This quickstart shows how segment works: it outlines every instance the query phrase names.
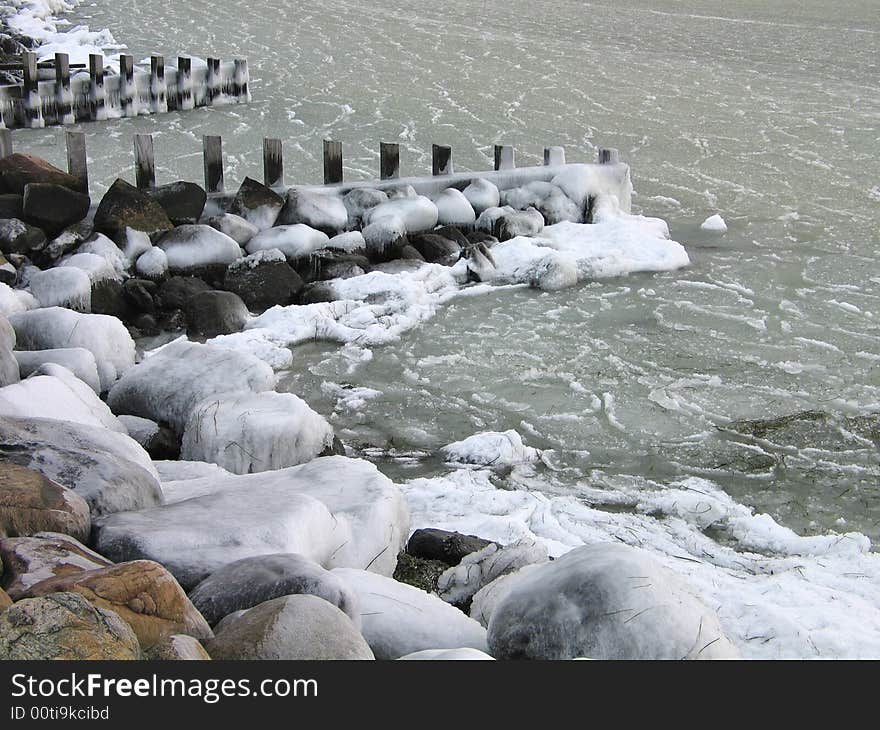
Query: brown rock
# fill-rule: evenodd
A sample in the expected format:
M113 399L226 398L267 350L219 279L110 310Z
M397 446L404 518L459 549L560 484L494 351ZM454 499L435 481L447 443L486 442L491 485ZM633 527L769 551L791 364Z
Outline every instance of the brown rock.
M210 660L211 658L198 640L188 635L177 634L166 638L152 647L147 653L146 658L150 660L168 661L183 660Z
M35 183L49 183L59 185L75 191L81 191L81 183L77 178L52 165L45 160L34 155L15 153L0 160L0 192L23 195L26 184Z
M52 578L65 576L114 564L70 537L56 533L40 533L31 537L10 538L0 539L0 558L5 568L4 578L5 588L12 599L17 600L27 595L29 589L38 583Z
M146 560L137 560L102 568L49 579L32 586L27 593L31 596L47 595L58 592L78 592L95 606L108 609L116 613L132 627L145 650L174 634L186 634L199 639L212 639L213 634L206 621L192 604L175 578L160 564Z
M79 540L87 540L91 529L89 506L82 497L31 469L11 463L0 463L0 531L10 537L26 536L45 531L68 534Z
M94 218L95 229L114 239L125 233L126 227L145 232L151 236L172 229L173 225L161 205L143 192L121 179L117 179L106 192L99 205Z
M129 625L111 611L93 606L82 596L74 593L57 593L50 596L20 600L0 614L0 660L132 660L142 658L137 638Z
M0 614L13 604L12 600L6 592L0 587Z

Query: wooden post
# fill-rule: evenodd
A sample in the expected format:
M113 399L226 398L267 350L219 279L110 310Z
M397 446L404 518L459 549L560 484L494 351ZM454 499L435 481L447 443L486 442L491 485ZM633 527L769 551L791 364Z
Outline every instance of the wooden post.
M224 192L224 176L222 152L222 138L219 136L211 136L205 135L203 138L203 151L205 186L206 191L208 194Z
M66 131L66 142L68 166L68 170L69 174L78 179L81 192L88 194L89 188L85 134L82 132Z
M395 143L388 143L380 142L380 179L384 180L389 179L395 179L399 178L400 168L400 159L399 144Z
M614 148L600 148L598 152L598 164L615 164L619 163L619 151Z
M219 96L221 92L220 69L220 58L207 58L207 82L206 101L207 105L211 105L215 98Z
M25 118L25 126L32 128L40 128L45 126L42 114L42 106L39 91L36 53L32 52L23 52L22 57L23 75L22 102Z
M247 59L234 59L234 66L233 94L238 102L242 103L250 101L251 97L249 87L249 76L248 63Z
M167 89L165 79L164 57L159 55L151 56L151 76L150 87L151 111L155 113L168 112L167 95Z
M90 54L89 59L90 87L90 98L91 120L104 120L107 118L106 107L106 94L104 84L104 59L102 54Z
M136 186L140 189L145 189L155 187L156 180L155 173L155 165L153 143L152 135L146 134L134 134L134 148L136 175Z
M565 165L565 152L563 147L559 146L544 147L544 165L548 166Z
M449 146L433 144L432 149L432 173L434 176L450 174L453 174L452 152L452 148Z
M0 129L0 160L13 154L13 143L11 130L7 128Z
M494 145L494 168L496 171L501 170L515 169L515 151L512 146L504 145Z
M69 56L65 53L55 53L55 87L56 109L56 122L65 125L75 124L75 116L73 110L73 98L70 85Z
M330 184L341 183L343 179L342 143L338 141L333 141L324 139L324 184Z
M120 65L120 104L123 116L128 117L132 117L137 116L137 93L134 78L134 61L132 55L122 54L119 59Z
M264 138L263 143L263 152L264 184L271 188L283 186L283 168L282 143L280 139L272 138Z
M192 84L191 58L187 57L178 57L177 91L178 101L177 108L181 110L190 110L194 108Z

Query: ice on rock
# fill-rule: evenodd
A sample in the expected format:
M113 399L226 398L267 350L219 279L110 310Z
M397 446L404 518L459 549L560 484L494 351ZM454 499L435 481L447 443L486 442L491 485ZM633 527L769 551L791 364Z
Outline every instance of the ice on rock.
M66 266L61 266L47 270L35 272L29 282L30 291L35 296L41 307L52 307L59 306L81 312L89 312L91 308L91 298L92 282L88 273L82 269Z
M436 596L414 587L374 573L352 569L337 569L332 572L344 580L354 591L359 599L361 615L361 632L378 659L395 659L424 650L457 649L468 648L487 652L486 631L482 626Z
M64 308L50 307L12 315L9 319L16 332L18 348L22 350L41 350L65 348L83 348L90 351L95 358L102 391L106 390L124 373L135 364L135 344L125 326L116 317L94 314L81 314Z
M370 209L364 215L365 228L363 232L368 244L372 240L378 243L389 243L404 234L432 230L438 223L438 207L425 196L395 198Z
M466 648L459 648L455 649L427 649L399 657L399 660L436 660L443 661L466 660L494 660L494 658L484 652L476 649Z
M578 269L576 259L567 253L557 251L545 245L543 239L535 239L527 237L517 237L491 247L495 271L488 271L484 275L492 276L495 283L527 283L531 286L548 291L553 291L572 286L578 282Z
M513 429L503 432L481 432L443 447L440 451L445 461L484 466L503 467L537 461L540 457L540 453L537 449L524 445L521 436Z
M330 238L324 233L300 222L299 224L285 225L278 226L261 231L249 241L246 248L250 255L262 250L278 249L289 259L305 257L316 251L326 247Z
M217 478L231 474L217 465L203 462L180 460L174 461L160 460L153 462L163 486L163 493L167 484L171 484L170 491L174 492L173 481L186 481L208 477ZM125 416L119 418L133 418Z
M540 563L533 563L524 566L512 572L506 573L501 575L485 585L473 595L469 615L483 626L488 627L491 616L497 606L508 594L512 589L516 580L539 567Z
M30 351L17 351L13 353L18 363L22 379L26 378L45 364L52 363L62 366L86 384L96 393L101 393L101 384L95 357L90 350L82 348L62 348Z
M210 397L198 404L191 413L183 433L180 457L187 460L212 462L235 474L248 474L298 465L314 458L332 445L334 435L332 428L323 417L310 408L303 400L291 393L269 392L260 393L224 394Z
M109 280L115 280L119 278L119 274L112 264L105 258L97 254L89 252L82 252L73 254L63 259L58 265L57 269L71 268L72 270L85 273L91 283L96 283ZM37 275L35 273L31 280Z
M128 227L127 226L123 234L122 251L126 265L126 269L130 268L140 257L153 248L150 236L146 232Z
M63 366L47 362L22 382L0 388L0 416L18 418L41 418L67 421L98 427L103 427L121 433L127 433L125 428L93 390Z
M701 230L716 233L725 233L728 229L726 222L721 215L716 214L707 218L701 225Z
M166 422L179 433L183 432L190 415L198 403L219 393L230 392L260 392L273 389L276 381L273 371L266 363L252 355L220 347L178 340L162 348L128 371L110 391L108 402L114 413L140 416L159 422Z
M78 255L89 254L103 259L113 272L113 278L123 278L130 262L123 251L108 237L100 233L96 233L81 245L80 245L71 259ZM136 236L132 248L143 247L144 243L143 238ZM98 281L106 277L97 273L93 277L93 281ZM127 232L131 230L126 228Z
M29 292L18 289L13 289L4 283L0 283L0 314L6 317L33 309L37 308L39 304L34 296Z
M159 433L160 427L156 422L136 416L126 415L122 415L118 417L119 422L124 426L129 436L146 448L146 445Z
M364 188L355 188L350 191L343 197L343 201L348 213L350 225L357 225L362 222L365 214L370 209L388 201L388 196L384 191L366 187Z
M285 204L279 215L276 225L303 224L325 232L339 232L346 229L348 222L348 211L341 197L336 194L292 188L288 191Z
M169 270L169 265L167 256L164 250L158 247L152 247L138 258L135 265L135 271L140 276L149 279L160 279L166 276Z
M487 209L498 207L500 200L500 194L497 186L493 183L487 180L481 178L477 178L464 188L463 193L464 197L468 200L477 216Z
M329 239L325 247L351 253L362 252L366 247L365 239L361 231L349 231L337 235Z
M450 187L443 190L434 201L438 211L438 224L443 225L472 225L476 219L476 213L468 198L456 188Z
M520 211L509 206L488 208L481 213L477 219L475 225L476 229L498 236L502 241L519 236L534 236L541 232L544 225L544 219L540 212L534 208L530 208Z
M629 213L631 208L632 185L627 171L623 184L612 176L607 166L579 164L573 164L568 166L551 180L552 184L560 188L575 204L582 211L586 210L591 197L595 199L612 198L622 212Z
M187 224L176 227L164 234L157 244L165 253L169 269L173 272L184 272L212 265L228 265L242 256L241 249L236 241L212 227L204 224Z
M488 630L488 641L493 657L509 659L568 659L582 657L597 659L702 659L739 657L739 653L725 635L717 617L683 580L644 550L616 543L601 543L578 548L520 577L492 614Z
M535 181L524 186L502 192L501 201L503 205L507 205L519 210L525 210L532 206L544 216L545 224L550 225L565 221L580 223L583 219L584 211L557 186L543 181Z
M238 215L230 213L226 213L210 218L207 222L207 224L236 241L240 246L244 247L260 230L256 225Z
M328 568L355 567L390 575L409 532L409 515L399 489L372 464L361 460L337 456L316 459L300 466L254 474L225 476L214 472L196 479L182 479L162 484L167 505L145 512L119 515L97 526L97 550L109 556L135 555L155 560L167 566L187 588L224 565L245 557L273 553L298 553ZM183 467L180 477L192 467Z

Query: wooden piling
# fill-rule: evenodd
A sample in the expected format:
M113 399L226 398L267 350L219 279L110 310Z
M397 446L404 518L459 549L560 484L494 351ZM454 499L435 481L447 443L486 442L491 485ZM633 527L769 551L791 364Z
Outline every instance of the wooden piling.
M76 122L73 107L73 96L71 91L70 78L69 55L65 53L55 53L55 74L56 122L66 126Z
M178 57L177 91L178 102L176 107L180 110L190 110L194 108L191 61L191 57Z
M150 97L152 110L155 113L160 113L168 111L167 94L167 89L165 79L164 57L160 55L153 55L151 59Z
M92 120L104 120L107 118L106 107L106 92L104 84L104 57L100 54L89 54L89 61L90 85L90 115Z
M513 147L508 145L494 145L494 168L496 171L514 169L515 167L515 151Z
M203 138L203 152L205 187L207 194L218 193L222 193L224 189L224 176L222 152L222 138L219 136L213 136L205 135Z
M272 138L264 138L263 143L263 153L264 183L268 188L283 187L283 168L282 143L280 139Z
M234 59L234 66L233 94L238 102L242 103L250 101L251 97L249 87L249 76L248 63L247 59Z
M220 95L221 91L220 66L220 58L207 58L207 65L206 98L206 103L209 105Z
M338 141L333 141L324 139L324 184L330 184L341 183L343 179L342 143Z
M152 135L146 134L134 134L134 146L136 181L136 186L140 189L146 189L154 187L156 182L154 152Z
M68 167L68 173L79 180L79 187L82 192L88 194L89 190L89 184L87 163L86 142L85 134L81 132L67 131L65 135L66 139L66 143Z
M134 60L132 55L122 54L119 59L120 63L120 79L119 83L120 95L120 105L122 113L124 117L132 117L137 116L138 112L137 105L138 100L136 87L134 79Z
M380 142L380 179L384 180L389 179L395 179L399 178L400 170L400 159L399 144Z
M619 163L619 151L614 148L600 148L598 152L598 160L599 164L615 164Z
M432 172L433 176L453 174L452 151L451 146L432 144Z
M7 128L0 129L0 160L13 154L13 143L11 130Z
M22 103L25 119L25 126L32 128L40 128L45 126L42 111L42 106L38 84L37 58L35 52L23 52L22 57L23 74Z
M544 147L544 165L548 166L565 165L565 152L563 147L559 146Z

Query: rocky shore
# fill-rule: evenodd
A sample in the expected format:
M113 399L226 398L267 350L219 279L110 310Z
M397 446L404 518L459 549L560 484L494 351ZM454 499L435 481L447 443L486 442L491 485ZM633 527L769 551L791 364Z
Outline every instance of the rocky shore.
M706 658L738 656L713 613L680 578L640 549L607 543L583 546L552 561L545 545L528 539L506 544L434 529L412 530L405 494L370 462L349 456L327 420L296 394L276 392L277 371L290 366L290 345L308 338L379 342L416 324L437 301L436 291L510 282L554 290L596 273L594 250L613 225L647 226L655 235L644 265L683 265L678 246L657 232L657 223L621 212L621 201L590 181L590 166L574 166L554 181L504 191L481 179L430 200L404 185L390 190L357 188L344 195L291 187L284 196L248 178L229 200L209 199L199 186L182 181L144 191L118 179L95 205L76 179L38 158L17 153L0 161L0 453L0 659L287 659ZM534 460L538 454L510 432L480 434L444 449L446 460L486 466Z

